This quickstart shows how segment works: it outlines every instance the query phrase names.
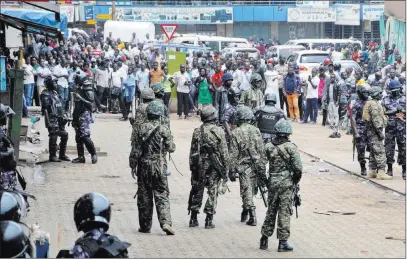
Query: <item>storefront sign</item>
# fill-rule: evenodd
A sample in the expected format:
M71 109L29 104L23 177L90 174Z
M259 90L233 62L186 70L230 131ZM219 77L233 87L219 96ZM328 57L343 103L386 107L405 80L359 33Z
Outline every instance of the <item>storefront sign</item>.
M363 13L363 20L378 21L380 20L384 13L384 5L364 5L362 9Z
M297 0L296 2L296 6L300 8L329 8L329 2L331 1L301 1Z
M60 6L60 13L66 16L67 17L67 21L70 22L74 22L75 6Z
M229 7L189 8L161 8L116 8L116 20L121 21L141 21L165 24L163 23L176 24L214 24L212 23L224 24L233 23L233 8ZM113 11L109 8L110 14Z
M336 20L336 10L333 8L325 8L321 9L315 8L287 8L287 22L335 22Z
M93 10L93 6L84 6L85 18L85 20L93 20L94 18Z
M337 4L335 5L336 11L336 19L335 24L338 25L346 25L359 26L360 24L360 4Z

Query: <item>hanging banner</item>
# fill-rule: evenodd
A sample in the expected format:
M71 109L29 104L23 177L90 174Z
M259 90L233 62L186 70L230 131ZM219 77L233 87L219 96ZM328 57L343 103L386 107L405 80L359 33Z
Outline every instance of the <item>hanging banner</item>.
M333 8L325 8L321 9L315 8L287 8L287 22L335 22L336 20L336 10Z
M337 4L335 5L336 11L336 19L335 24L338 25L348 25L359 26L360 24L360 4Z
M170 7L166 8L155 7L149 8L141 8L116 8L116 21L142 21L163 24L167 23L170 24L225 24L233 23L233 8L229 7L189 8L190 7L182 8L174 8ZM112 12L112 8L109 8L110 15Z
M329 8L329 5L330 1L301 1L297 0L296 2L296 6L302 8Z
M67 21L70 22L74 22L75 7L73 6L62 6L61 4L60 9L60 13L66 16L67 17Z
M84 6L85 20L93 20L94 18L93 10L93 6Z
M384 5L364 5L362 9L363 15L363 20L377 21L381 21L380 20L384 13Z

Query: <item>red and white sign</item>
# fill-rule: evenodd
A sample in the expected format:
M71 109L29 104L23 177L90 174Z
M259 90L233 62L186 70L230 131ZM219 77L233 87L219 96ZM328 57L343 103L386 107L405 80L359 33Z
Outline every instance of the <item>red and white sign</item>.
M162 30L166 36L169 42L171 40L174 34L178 28L178 24L161 24L160 26Z

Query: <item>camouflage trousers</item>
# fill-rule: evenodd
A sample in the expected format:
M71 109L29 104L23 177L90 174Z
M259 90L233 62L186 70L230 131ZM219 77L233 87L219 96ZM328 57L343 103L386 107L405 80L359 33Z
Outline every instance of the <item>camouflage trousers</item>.
M242 172L244 173L239 174L240 191L240 195L242 199L242 204L243 202L242 208L245 210L249 210L254 209L256 208L254 204L253 199L254 195L256 195L257 191L257 178L253 174L251 170L250 173Z
M356 142L355 147L356 145L357 154L357 158L359 163L366 163L365 159L365 155L367 146L368 139L366 134L359 134L360 138L355 139Z
M5 190L10 189L10 190L16 187L17 185L17 175L15 171L4 171L0 172L0 190Z
M406 165L406 132L405 127L402 131L393 128L387 127L385 131L385 150L387 161L388 164L392 164L395 162L394 158L395 150L395 146L397 142L398 151L397 162L400 165Z
M138 185L137 196L137 202L140 228L145 229L151 229L152 223L153 209L154 201L155 203L158 218L161 228L165 224L172 226L172 222L171 218L169 196L170 191L168 185L167 177L165 173L167 169L167 165L164 158L163 169L161 172L161 166L158 158L148 160L142 159L138 165L137 178Z
M369 162L369 168L372 170L384 170L386 167L386 161L385 148L383 143L384 142L379 140L377 135L375 134L376 135L368 136L368 144L370 149Z
M93 122L92 114L90 111L86 110L81 114L79 115L78 119L74 121L72 125L75 129L76 135L81 138L88 137L91 135L90 126L94 121Z
M277 184L271 187L269 185L268 198L268 208L264 222L261 231L262 235L269 237L274 233L276 219L278 214L277 225L277 238L280 240L285 240L289 239L290 235L290 219L293 212L292 208L293 186L280 186Z
M207 188L208 198L205 205L203 213L208 214L212 214L212 215L216 214L217 201L218 195L218 188L220 184L221 180L218 178L206 184L202 181L197 182L195 188L195 193L192 199L191 206L191 210L199 212L200 209L202 205L205 187Z

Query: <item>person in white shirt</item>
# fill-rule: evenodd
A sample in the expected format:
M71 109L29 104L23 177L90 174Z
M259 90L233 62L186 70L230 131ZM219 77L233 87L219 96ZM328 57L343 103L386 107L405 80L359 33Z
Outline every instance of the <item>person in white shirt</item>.
M180 70L179 72L175 72L171 78L169 78L169 81L176 86L177 92L177 105L178 103L177 112L179 118L182 118L182 112L184 112L185 118L186 119L190 116L188 115L189 109L189 91L190 93L192 83L190 79L189 75L186 71L186 67L185 63L180 65Z
M37 70L37 88L39 89L39 93L41 93L45 88L44 82L47 77L52 76L52 74L51 70L47 67L45 65L45 61L43 60L41 60L40 65Z
M332 59L334 61L338 61L343 59L343 55L340 49L338 49L336 50L331 53Z
M245 64L245 67L243 72L242 70L242 75L243 81L242 79L241 87L240 87L242 91L245 91L251 88L250 81L250 79L252 75L252 70L250 68L250 63L248 60Z
M243 72L239 69L238 64L237 62L233 62L232 65L233 74L232 72L233 79L232 86L233 89L239 89L239 93L240 91L240 87L242 83L243 79L243 75L242 74Z
M99 65L95 72L94 81L95 79L97 90L97 96L101 103L105 106L107 106L107 101L108 89L111 82L110 81L111 77L109 69L105 67L109 65L104 62L103 60Z
M118 64L114 62L113 67L113 71L111 74L111 81L112 85L111 92L110 107L110 111L113 113L118 113L120 108L119 99L119 97L123 89L124 77L124 71L119 69Z
M146 67L146 65L143 61L141 64L140 70L136 72L136 88L138 93L141 93L142 90L150 86L150 72Z
M264 95L269 94L274 94L277 96L279 96L279 90L278 77L279 75L277 71L275 71L273 66L272 63L268 63L270 64L267 64L267 70L264 74L266 82L266 87ZM275 105L276 107L280 107L280 101L278 97Z
M53 70L53 74L57 79L58 77L58 93L63 104L67 105L69 99L69 95L68 78L69 77L68 70L67 68L64 60L61 60L60 65L55 66Z
M24 71L24 91L26 103L26 106L32 106L32 102L34 90L34 85L35 81L34 80L34 76L36 73L36 72L31 65L30 61L31 63L29 56L27 59L26 57L25 63L22 67Z
M310 117L310 124L316 124L318 112L318 86L320 82L320 78L319 77L317 68L313 68L312 71L312 75L309 76L307 82L306 80L307 85L306 92L306 108L302 123L307 123L308 121L308 117Z

